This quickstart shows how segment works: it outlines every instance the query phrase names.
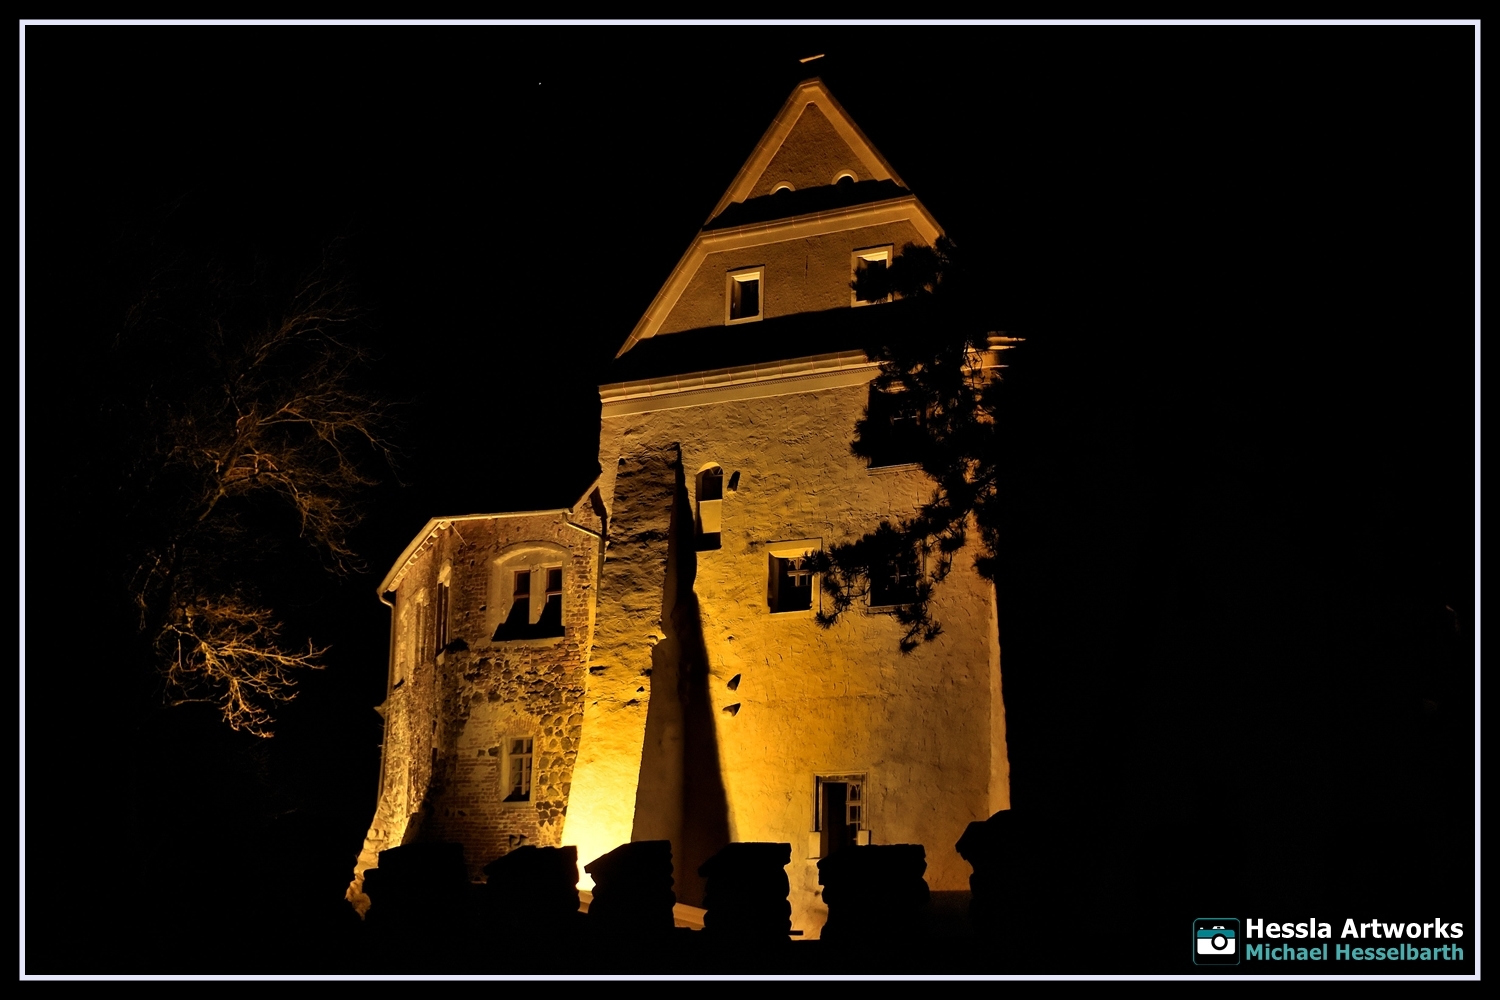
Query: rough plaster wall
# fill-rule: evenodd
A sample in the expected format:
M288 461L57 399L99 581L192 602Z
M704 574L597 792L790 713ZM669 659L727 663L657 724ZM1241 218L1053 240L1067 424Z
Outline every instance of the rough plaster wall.
M790 182L796 190L831 185L840 171L847 170L854 172L857 180L885 179L872 177L869 170L839 135L827 118L815 104L809 103L756 184L749 197L771 194L778 183Z
M990 701L991 711L990 752L990 801L987 811L991 814L1011 809L1010 788L1010 774L1006 730L1006 718L1003 693L998 613L998 592L991 586L990 620L987 627L990 640Z
M862 414L868 390L859 386L604 419L601 455L648 455L679 441L690 490L696 470L711 462L740 477L737 490L724 492L722 549L697 553L695 585L708 664L708 692L718 724L717 741L732 840L791 842L794 925L815 935L827 913L818 897L815 860L806 857L809 832L814 828L814 775L858 771L868 774L868 826L876 843L923 843L928 850L928 883L936 890L966 888L969 869L952 847L969 822L985 818L1006 793L991 784L1001 776L1003 717L991 697L998 692L998 647L993 636L993 591L962 554L933 605L946 633L907 657L897 651L901 629L891 616L856 609L832 630L820 630L807 612L772 616L765 601L769 542L819 537L824 545L858 536L882 518L907 515L928 496L930 484L916 469L872 473L848 451L854 422ZM611 598L646 602L660 585L645 575L623 582L640 588L635 598Z
M857 249L890 244L898 249L908 242L925 242L909 221L882 225L861 227L816 237L787 240L744 249L708 254L662 325L660 334L724 325L725 274L738 268L764 265L763 316L772 318L799 313L851 307L852 253Z
M648 708L651 700L654 647L666 636L662 629L664 589L672 509L679 464L676 446L666 441L659 448L622 458L610 457L605 480L610 514L609 543L601 576L594 643L589 659L582 742L576 764L563 842L578 846L580 867L631 839ZM592 887L586 874L581 885Z

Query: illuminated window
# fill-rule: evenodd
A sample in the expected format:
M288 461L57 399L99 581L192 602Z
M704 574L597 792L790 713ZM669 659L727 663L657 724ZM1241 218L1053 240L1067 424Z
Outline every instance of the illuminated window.
M507 741L506 770L506 783L507 793L505 802L530 801L532 786L533 754L533 740L529 738L511 738Z
M846 847L866 844L870 842L866 804L866 776L862 774L819 775L815 780L815 832L810 853L818 857L826 857Z
M869 248L854 251L851 257L852 278L851 283L851 304L857 306L891 301L891 295L887 293L877 295L873 293L868 283L862 292L857 286L863 278L867 283L872 278L878 280L890 265L892 259L893 247L889 246Z
M724 477L720 466L710 466L699 473L696 485L698 544L700 550L718 549L720 545Z
M816 540L810 541L773 543L769 548L768 606L772 614L779 614L810 611L817 603L817 577L812 568L811 556L820 550L820 543Z
M725 323L730 324L758 321L762 318L763 306L764 266L729 271L726 280Z

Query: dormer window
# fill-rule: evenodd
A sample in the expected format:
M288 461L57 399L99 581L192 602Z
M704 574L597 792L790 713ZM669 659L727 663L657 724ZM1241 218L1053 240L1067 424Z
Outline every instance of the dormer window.
M725 325L761 320L763 312L764 265L732 271L727 274Z
M888 246L867 248L854 251L851 257L852 278L851 285L851 305L858 306L890 301L892 297L888 294L874 295L869 284L862 290L859 286L862 278L868 282L869 278L882 276L891 263L894 246Z

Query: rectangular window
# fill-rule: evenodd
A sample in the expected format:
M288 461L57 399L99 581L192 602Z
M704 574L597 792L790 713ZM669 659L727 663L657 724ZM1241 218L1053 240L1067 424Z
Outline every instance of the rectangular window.
M533 751L533 740L529 738L513 738L508 741L507 766L507 785L508 793L504 801L530 801L532 785Z
M764 266L730 271L727 276L725 320L726 324L740 323L761 320L763 311Z
M511 576L512 588L510 609L492 637L492 641L559 638L565 635L563 619L564 568L533 565L530 569L514 571Z
M816 799L815 816L817 856L825 857L846 847L868 843L866 800L866 777L862 774L818 776L815 780Z
M437 598L435 616L435 653L442 653L447 647L450 641L449 634L449 598L450 590L447 583L439 583L437 591Z
M773 613L810 610L812 604L813 574L807 564L807 558L803 556L778 557L771 556L772 589L769 603Z
M920 571L916 554L911 552L896 553L886 559L883 565L873 570L870 582L869 604L873 607L889 607L910 604L916 600Z
M813 556L821 550L821 538L773 542L766 546L768 557L768 607L772 614L806 612L818 607L819 600L817 575L813 570Z
M892 297L886 287L884 275L892 260L893 246L869 248L854 251L851 258L852 275L851 288L851 304L856 306L890 301Z
M861 444L868 449L869 463L872 468L916 463L920 460L925 434L925 410L910 393L881 391L872 385L869 392L866 421L861 434Z

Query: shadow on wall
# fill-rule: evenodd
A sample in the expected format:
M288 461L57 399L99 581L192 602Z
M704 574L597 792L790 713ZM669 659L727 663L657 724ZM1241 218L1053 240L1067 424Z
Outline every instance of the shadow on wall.
M702 906L705 885L697 869L730 842L727 797L722 778L716 728L709 691L709 659L699 603L694 590L696 563L695 527L679 453L675 457L676 479L663 598L664 639L654 648L651 679L652 695L648 712L632 840L669 840L678 859L676 892L679 901Z

